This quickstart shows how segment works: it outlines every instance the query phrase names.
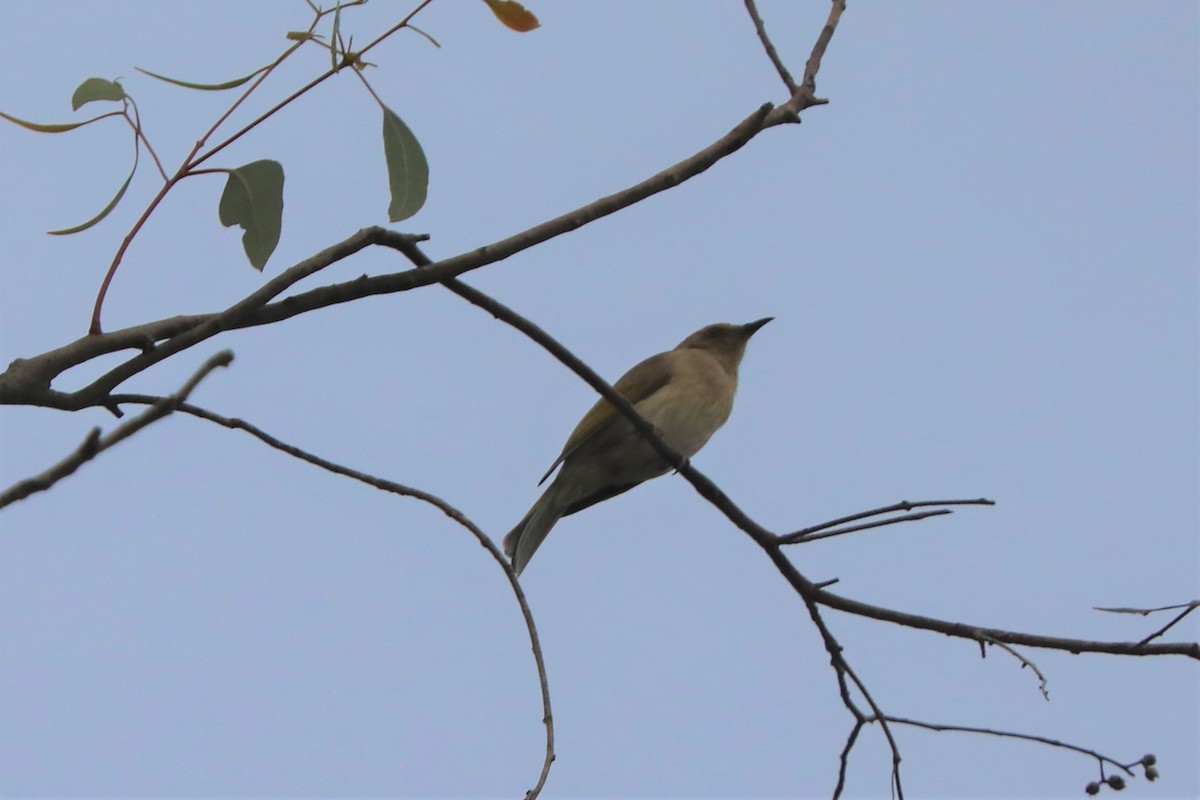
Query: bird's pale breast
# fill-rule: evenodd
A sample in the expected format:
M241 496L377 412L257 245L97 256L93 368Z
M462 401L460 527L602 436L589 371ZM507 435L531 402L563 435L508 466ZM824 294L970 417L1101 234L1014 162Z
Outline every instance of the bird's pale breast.
M686 457L694 455L727 420L731 412L737 379L721 368L713 369L716 359L702 351L687 352L687 357L695 361L696 369L680 369L675 371L675 379L635 406L637 410L660 431L666 442Z

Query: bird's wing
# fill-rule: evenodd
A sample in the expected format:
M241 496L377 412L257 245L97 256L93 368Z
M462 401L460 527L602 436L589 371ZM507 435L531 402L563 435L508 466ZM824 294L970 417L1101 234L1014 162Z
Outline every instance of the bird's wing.
M671 380L673 362L669 357L672 352L664 352L647 358L633 367L614 384L613 388L627 400L635 406L658 391ZM613 421L625 418L606 399L601 398L580 421L569 437L561 453L539 482L540 486L562 462L582 446L611 428Z

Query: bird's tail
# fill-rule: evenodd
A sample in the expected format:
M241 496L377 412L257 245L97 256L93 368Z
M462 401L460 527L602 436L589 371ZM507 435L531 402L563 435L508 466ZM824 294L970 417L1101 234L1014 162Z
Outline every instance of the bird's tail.
M556 484L552 484L533 505L524 517L506 536L503 541L504 550L512 562L515 573L519 576L537 549L563 514L561 503L556 501L561 492L556 490Z

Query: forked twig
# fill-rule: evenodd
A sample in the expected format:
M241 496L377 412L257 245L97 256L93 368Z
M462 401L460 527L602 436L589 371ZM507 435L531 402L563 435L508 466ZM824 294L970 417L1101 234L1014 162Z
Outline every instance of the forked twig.
M78 447L70 455L38 475L20 481L0 494L0 508L27 497L34 493L47 490L62 479L72 474L81 466L101 453L153 423L169 415L180 407L201 380L218 367L227 366L233 361L233 353L227 349L212 356L173 394L165 397L155 398L153 405L141 414L119 425L106 435L102 436L99 428L93 428Z

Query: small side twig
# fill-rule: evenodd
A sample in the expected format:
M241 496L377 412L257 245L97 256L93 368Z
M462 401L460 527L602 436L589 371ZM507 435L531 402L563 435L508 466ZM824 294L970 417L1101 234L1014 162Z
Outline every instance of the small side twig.
M101 453L153 423L169 415L180 407L201 380L218 367L227 366L233 361L233 353L227 349L212 356L172 395L156 399L153 405L138 416L119 425L106 436L101 436L99 428L93 428L75 451L58 463L36 476L22 480L0 494L0 509L37 492L47 490L62 479L72 474L81 466Z
M1178 604L1154 608L1143 609L1123 607L1095 607L1095 610L1110 613L1135 614L1144 616L1163 611L1182 609L1180 613L1163 626L1140 641L1138 645L1144 645L1163 635L1195 610L1200 607L1200 600L1194 600L1185 604Z
M823 532L803 535L790 535L781 539L780 545L800 543L813 541L903 522L917 521L936 516L947 515L954 513L949 509L937 509L928 511L914 513L884 520L856 525Z
M986 645L996 646L1006 651L1020 662L1022 667L1031 669L1038 679L1040 692L1046 701L1050 700L1048 692L1048 679L1036 664L1007 643L999 641L980 631L979 638L981 657L986 658Z
M916 521L930 517L953 513L948 509L943 508L933 511L919 512L876 522L841 528L837 527L850 522L891 513L912 511L917 508L936 506L995 505L995 502L986 498L971 499L920 501L915 502L903 501L887 506L865 511L821 523L779 537L778 542L782 545L806 542L901 522Z

